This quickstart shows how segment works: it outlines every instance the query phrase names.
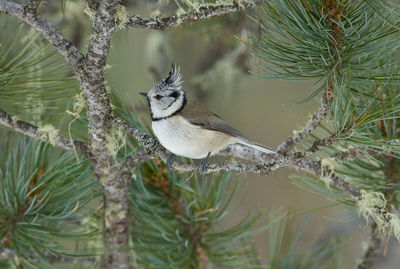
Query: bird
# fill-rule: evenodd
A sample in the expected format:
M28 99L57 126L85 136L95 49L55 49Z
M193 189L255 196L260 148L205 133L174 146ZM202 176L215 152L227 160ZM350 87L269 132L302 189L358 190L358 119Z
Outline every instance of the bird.
M182 76L179 69L174 63L170 71L167 76L159 82L147 92L139 92L147 99L152 121L152 130L162 146L172 153L166 163L168 168L172 170L172 163L176 160L176 155L194 159L204 159L201 163L201 173L205 173L209 157L226 148L228 145L238 143L255 149L268 154L276 154L276 152L259 144L250 141L239 131L231 126L216 114L210 111L203 106L190 100L187 97L183 89L182 82Z

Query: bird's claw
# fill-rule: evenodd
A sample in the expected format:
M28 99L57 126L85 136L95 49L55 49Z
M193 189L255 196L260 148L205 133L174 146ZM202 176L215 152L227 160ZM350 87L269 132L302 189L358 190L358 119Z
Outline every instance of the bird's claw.
M205 157L207 158L204 158L200 164L200 173L203 174L207 171L208 161L209 158L211 153L207 153L209 154Z
M168 168L168 169L172 171L173 170L172 165L173 163L176 159L176 155L172 154L168 157L166 164Z

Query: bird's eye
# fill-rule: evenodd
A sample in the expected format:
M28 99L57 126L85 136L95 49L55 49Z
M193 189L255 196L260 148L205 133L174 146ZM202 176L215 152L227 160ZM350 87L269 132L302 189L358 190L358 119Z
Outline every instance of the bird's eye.
M160 95L156 95L154 98L158 100L162 99L164 97Z

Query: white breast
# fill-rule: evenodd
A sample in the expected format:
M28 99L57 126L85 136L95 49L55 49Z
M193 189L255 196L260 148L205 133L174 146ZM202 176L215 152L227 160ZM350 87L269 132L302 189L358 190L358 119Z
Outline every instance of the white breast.
M197 159L205 158L209 152L213 154L223 149L228 145L234 142L232 137L224 133L216 131L207 130L191 124L182 117L180 116L173 116L165 119L152 122L152 129L162 145L171 152L177 155Z

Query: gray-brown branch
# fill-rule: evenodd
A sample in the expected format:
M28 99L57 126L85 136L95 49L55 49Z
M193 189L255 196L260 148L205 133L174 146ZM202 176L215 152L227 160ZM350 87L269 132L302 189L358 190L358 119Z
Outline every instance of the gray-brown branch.
M191 11L178 16L179 15L174 15L169 17L159 18L161 17L149 18L145 19L140 16L134 16L130 17L127 23L122 28L144 28L160 30L165 30L165 29L188 23L200 21L214 17L221 16L230 13L244 10L247 8L253 7L256 5L248 1L242 3L222 4L212 5L214 4L200 6L197 11Z
M85 69L83 74L79 78L81 86L85 96L88 109L89 123L89 134L91 146L91 153L94 157L96 161L94 169L102 183L103 188L104 214L103 216L104 226L103 238L106 249L102 257L100 267L104 269L109 268L121 269L132 268L130 260L130 253L127 249L129 240L129 195L130 173L125 171L115 159L107 146L111 138L112 114L109 97L107 93L104 81L104 71L110 47L112 35L116 28L114 17L119 0L103 0L98 2L98 6L92 24L92 38L89 40L88 51L85 58ZM93 9L93 1L91 1Z
M302 140L308 137L315 129L319 127L321 123L325 118L328 112L329 108L326 98L322 98L321 104L318 110L312 117L305 127L301 130L300 131L296 131L293 136L289 138L278 146L276 150L279 154L285 154L288 152L297 144Z
M373 223L370 228L370 233L368 241L367 246L363 255L363 256L357 265L357 269L369 269L373 268L373 265L380 254L381 245L382 241L381 236L377 231L377 224Z
M9 128L15 131L30 137L40 140L44 142L49 142L60 148L68 150L75 149L78 153L82 154L88 158L88 149L86 143L81 141L73 140L65 138L59 135L51 135L43 131L38 127L27 122L19 120L14 117L10 114L0 109L0 124Z

